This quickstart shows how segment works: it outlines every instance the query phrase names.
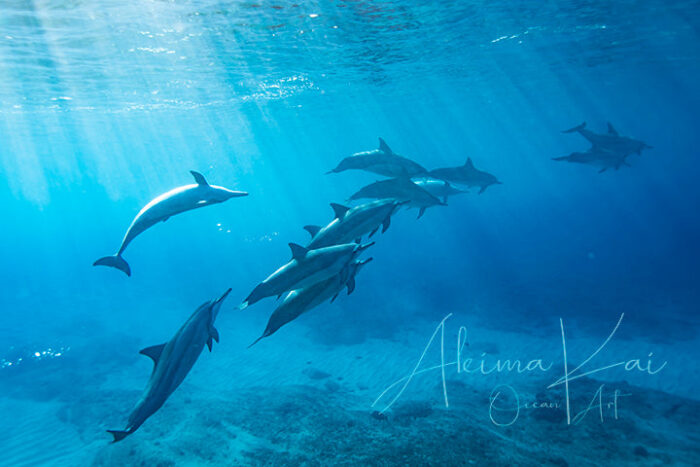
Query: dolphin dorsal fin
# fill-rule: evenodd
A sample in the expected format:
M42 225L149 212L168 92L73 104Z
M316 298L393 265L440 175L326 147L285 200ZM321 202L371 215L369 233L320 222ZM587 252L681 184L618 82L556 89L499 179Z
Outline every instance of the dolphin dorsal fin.
M617 131L609 121L607 125L608 127L608 134L616 136L620 136L619 135Z
M198 172L194 171L190 171L190 172L193 176L195 180L198 185L203 185L208 186L208 184L206 180L202 174Z
M293 259L300 259L305 257L309 250L306 248L302 246L295 243L289 243L289 246L291 250Z
M386 142L382 139L384 138L379 137L379 149L384 152L388 154L393 154L393 152Z
M316 234L320 231L321 227L316 225L307 225L303 227L309 234L310 234L312 238L316 236Z
M330 205L334 212L336 218L341 219L343 218L345 214L350 208L340 204L335 203L331 203Z
M467 167L473 169L475 168L472 161L470 157L468 157L466 163L464 164L466 168Z
M166 344L159 344L161 345L156 345L142 349L139 353L148 357L152 359L155 365L157 365L163 350Z

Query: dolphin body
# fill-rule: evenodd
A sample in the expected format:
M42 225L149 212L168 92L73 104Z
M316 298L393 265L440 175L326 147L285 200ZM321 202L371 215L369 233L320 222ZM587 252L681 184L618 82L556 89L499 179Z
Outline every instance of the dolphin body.
M468 193L468 191L458 189L454 187L448 182L446 181L428 177L423 177L425 178L414 179L413 182L430 193L434 196L443 200L443 202L447 203L448 197L460 194Z
M374 244L372 242L364 245L354 243L338 245L311 250L297 244L292 243L288 244L292 252L292 259L256 286L239 308L243 309L266 297L273 296L280 296L289 290L303 288L325 280L339 273L343 268L357 257L361 252Z
M608 125L608 132L599 134L586 129L586 122L574 127L563 131L563 133L570 133L577 132L589 141L593 147L611 152L617 153L624 157L634 153L641 155L642 149L651 149L652 147L641 141L620 135L610 122Z
M251 347L261 339L270 336L286 324L292 321L304 313L318 306L329 299L334 300L344 287L347 287L348 295L355 290L355 276L363 266L373 259L369 258L365 260L356 260L350 263L338 274L326 280L305 288L293 290L286 296L282 303L278 306L270 317L263 334L248 347Z
M142 349L140 353L147 356L153 360L154 367L146 388L129 417L126 429L122 431L116 430L108 430L114 437L113 442L118 442L134 432L165 403L168 398L177 388L185 378L199 357L205 345L212 351L212 340L219 342L219 335L214 325L218 313L222 303L232 289L228 289L220 298L206 302L197 309L170 340L166 343Z
M355 200L367 198L372 199L380 199L391 198L407 203L408 207L414 207L419 209L418 219L422 216L427 208L436 205L446 205L446 204L423 188L412 182L410 178L406 177L399 177L375 182L362 188L350 197L350 200Z
M603 173L610 168L617 170L623 165L628 166L630 165L626 162L627 155L603 150L594 146L585 152L574 152L567 156L558 157L552 159L558 161L565 161L573 163L578 163L600 167L599 173Z
M324 227L313 225L308 225L303 228L308 231L312 238L306 248L315 249L340 244L349 243L369 233L371 237L382 225L382 233L386 231L390 225L391 217L402 203L392 199L383 199L364 204L351 208L331 202L331 207L334 211L335 217L329 224Z
M496 184L503 184L495 176L487 172L476 169L470 157L463 166L446 168L441 168L435 169L429 172L429 176L452 183L464 185L471 187L480 187L479 194L483 193L487 187Z
M219 186L209 185L203 176L198 172L190 171L196 182L195 184L180 186L157 197L147 204L136 216L125 234L118 252L114 255L101 258L94 262L93 266L102 265L117 268L129 276L131 275L131 270L128 264L121 256L123 252L133 239L143 232L159 222L164 222L174 215L191 210L223 202L231 198L247 196L247 192L229 190Z
M427 171L424 167L409 159L401 156L393 152L383 139L379 137L379 148L371 151L360 152L345 158L339 163L337 167L326 173L339 173L348 170L362 170L390 177L398 177L405 176L410 177L426 173Z

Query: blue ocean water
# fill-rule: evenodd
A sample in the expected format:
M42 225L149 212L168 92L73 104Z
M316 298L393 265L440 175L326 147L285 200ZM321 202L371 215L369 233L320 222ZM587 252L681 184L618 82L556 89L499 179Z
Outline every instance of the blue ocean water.
M465 393L447 409L437 376L409 394L430 410L378 411L371 404L390 383L411 371L437 324L450 313L449 343L463 324L476 339L475 352L497 358L536 358L518 351L551 343L554 372L561 369L561 323L570 338L602 342L624 313L615 341L618 355L662 355L666 372L633 379L619 372L608 379L633 385L636 401L625 424L598 422L617 441L592 464L662 462L692 465L700 459L691 414L697 408L700 238L697 131L700 108L700 3L692 1L433 2L403 1L238 2L205 0L129 2L39 1L9 0L0 5L0 196L4 210L0 335L0 396L10 439L0 443L7 465L136 465L140 462L168 465L423 465L583 463L595 440L575 432L573 444L554 437L537 423L556 423L557 434L577 429L564 422L528 418L518 435L488 419L490 386L463 378L453 385ZM242 311L236 308L257 284L290 259L288 243L308 243L307 224L324 225L334 219L329 203L342 203L363 186L386 177L356 170L326 175L345 156L377 148L379 136L396 152L430 169L463 165L469 156L476 167L496 175L502 184L450 198L446 206L400 211L366 254L374 259L358 276L355 293L314 309L250 349L277 304L271 297ZM105 430L122 428L150 373L150 362L137 354L141 348L168 340L198 306L229 289L233 289L217 320L222 342L203 354L181 388L130 438L114 446ZM173 217L138 236L124 253L133 275L91 265L97 258L114 253L134 216L154 197L192 181L190 170L201 172L211 184L248 192L248 196ZM584 121L593 132L606 133L608 121L620 132L654 147L626 157L628 165L598 173L598 168L551 160L591 146L581 135L561 132ZM460 403L478 414L467 431L452 418ZM523 435L557 452L553 459L544 447L521 458ZM459 457L441 450L438 432L463 448ZM320 404L329 417L297 427ZM465 443L476 436L487 446L504 443L498 454ZM327 439L338 428L330 420L341 420L347 445ZM207 412L207 424L186 423ZM669 409L643 411L660 403L670 403Z

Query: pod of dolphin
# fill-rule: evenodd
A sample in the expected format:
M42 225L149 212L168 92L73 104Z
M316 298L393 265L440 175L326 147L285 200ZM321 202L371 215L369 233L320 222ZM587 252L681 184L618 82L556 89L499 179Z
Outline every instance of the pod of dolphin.
M263 332L249 347L272 334L301 315L329 300L333 302L344 288L350 295L355 289L356 274L373 258L359 259L359 256L375 242L362 243L363 236L371 237L381 228L382 234L389 228L392 216L402 207L419 209L419 219L430 206L446 206L449 197L469 192L453 185L459 185L465 188L478 187L481 195L489 186L501 183L494 175L476 168L470 158L461 166L440 168L429 171L412 160L394 153L381 137L378 149L357 153L343 159L329 174L353 170L370 172L389 178L369 184L350 196L349 200L369 199L373 200L351 208L331 202L334 218L325 226L309 225L303 227L312 237L306 246L290 243L292 258L256 286L238 308L242 310L267 297L284 298L271 315ZM220 298L201 304L168 342L143 349L139 352L152 359L154 367L146 387L129 417L125 430L109 430L115 443L133 433L160 408L186 377L206 345L211 352L214 341L219 342L219 334L214 325L221 305L232 289L228 289ZM116 254L97 259L93 265L113 267L131 276L131 268L121 255L133 239L151 227L178 214L249 194L209 184L200 173L191 171L196 183L175 188L153 199L136 215L128 229ZM601 166L603 170L624 165L627 155L651 147L642 142L619 136L610 124L608 134L599 135L586 130L585 123L564 132L578 132L593 144L587 152L556 159Z

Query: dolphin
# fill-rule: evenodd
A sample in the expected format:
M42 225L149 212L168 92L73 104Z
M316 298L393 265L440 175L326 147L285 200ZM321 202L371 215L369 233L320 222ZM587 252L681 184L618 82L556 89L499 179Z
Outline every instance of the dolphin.
M610 122L608 122L608 132L604 133L598 134L586 129L586 122L574 127L563 131L563 133L570 133L577 132L589 141L593 147L612 152L625 156L635 153L641 155L642 149L651 149L652 147L641 141L620 135Z
M335 215L333 220L323 228L313 225L308 225L304 227L313 238L307 246L308 249L315 249L354 241L369 233L371 237L382 225L382 233L386 231L390 224L391 217L402 203L392 199L383 199L364 204L351 208L335 203L330 203Z
M306 312L316 307L329 299L334 300L344 287L347 287L348 295L355 290L355 276L363 266L372 260L371 257L365 260L356 260L346 265L341 272L326 280L302 289L292 290L272 314L262 335L248 347L251 347L260 340L273 334L284 325L290 322Z
M567 156L553 158L553 160L585 164L600 167L599 173L603 173L610 168L617 170L623 165L628 166L630 165L626 162L627 155L603 150L594 146L585 152L574 152Z
M345 266L356 258L361 252L375 243L371 242L363 245L352 243L333 246L311 250L294 243L289 244L292 254L292 259L256 286L239 308L243 309L264 298L275 295L279 297L287 291L298 288L303 288L327 279L339 273Z
M159 222L164 222L174 215L194 209L224 202L231 198L247 196L247 192L230 190L219 186L209 185L203 176L198 172L190 171L196 182L195 184L180 186L157 197L147 204L134 218L123 239L118 252L114 255L101 258L94 262L93 266L103 265L116 268L124 272L127 276L131 276L131 270L128 264L122 257L122 253L133 239L143 232Z
M407 202L408 207L414 207L419 209L418 219L424 214L426 208L437 205L447 205L445 203L416 184L406 177L401 177L397 178L378 181L362 188L350 197L350 200L354 200L366 198L375 199L393 198L401 202Z
M428 177L423 177L425 178L414 179L413 182L433 195L443 200L443 202L447 203L448 197L460 194L468 193L468 191L458 189L454 187L448 182L446 181Z
M479 194L483 193L487 187L496 184L503 184L495 176L487 172L476 169L470 157L463 166L456 167L442 168L435 169L429 172L429 176L452 183L464 185L471 187L480 187Z
M212 339L219 343L219 335L214 324L222 303L232 289L228 289L220 298L206 302L197 309L168 342L142 349L140 353L152 359L154 363L154 367L146 388L129 417L125 430L108 430L114 437L113 442L119 441L133 433L152 415L160 408L183 381L199 357L205 345L212 351Z
M379 148L371 151L359 152L343 159L336 168L326 173L339 173L348 170L363 170L390 177L395 177L406 176L410 177L426 173L426 169L412 160L401 156L393 152L383 139L379 137Z

